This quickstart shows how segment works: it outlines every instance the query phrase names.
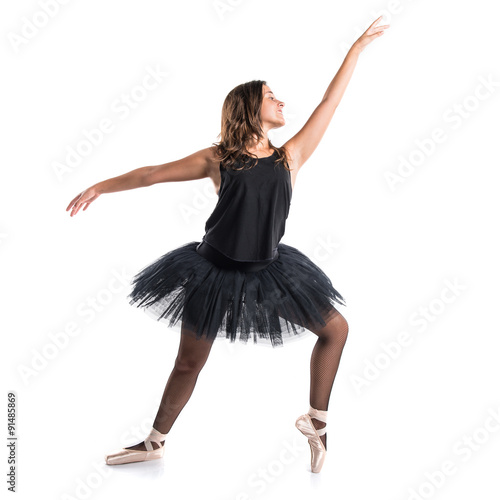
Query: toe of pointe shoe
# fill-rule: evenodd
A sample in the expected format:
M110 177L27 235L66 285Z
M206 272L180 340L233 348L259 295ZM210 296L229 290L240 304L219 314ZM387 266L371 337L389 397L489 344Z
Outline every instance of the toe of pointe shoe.
M138 462L152 460L157 459L162 457L164 452L164 447L160 447L151 451L147 451L126 449L121 449L117 451L111 453L105 456L105 461L107 465L115 465Z
M312 456L311 461L311 471L314 473L319 473L321 470L323 466L326 456L326 450L317 450L319 449L313 447L312 443L308 443L310 444Z

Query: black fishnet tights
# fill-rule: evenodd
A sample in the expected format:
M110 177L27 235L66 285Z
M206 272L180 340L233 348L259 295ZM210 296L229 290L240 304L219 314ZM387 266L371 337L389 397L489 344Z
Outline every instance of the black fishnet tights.
M180 412L188 401L194 389L199 374L207 360L213 343L204 339L197 340L190 331L183 329L181 336L178 354L173 369L167 382L153 426L160 432L164 434L168 433ZM331 392L348 332L348 324L340 312L335 309L333 313L327 321L326 326L312 332L319 336L311 354L310 372L310 405L314 408L321 410L327 410ZM312 422L317 429L324 427L325 423L313 418ZM144 441L127 449L145 450ZM326 449L326 432L321 438ZM154 441L152 445L155 450L158 446Z
M312 332L319 336L312 352L310 364L310 406L319 410L328 410L328 406L331 392L340 361L341 355L347 338L348 330L348 323L338 310L334 308L334 312L328 321L325 327ZM313 426L317 429L324 427L325 423L312 417ZM326 440L327 432L320 437L326 449Z
M188 401L194 389L198 376L206 361L210 352L213 343L204 339L197 340L191 333L183 329L181 335L180 343L177 357L172 371L167 382L157 414L153 424L153 427L163 434L168 433L180 412ZM145 450L144 441L138 444L130 447L127 449ZM153 449L160 447L155 442L152 442ZM164 441L160 442L163 446Z

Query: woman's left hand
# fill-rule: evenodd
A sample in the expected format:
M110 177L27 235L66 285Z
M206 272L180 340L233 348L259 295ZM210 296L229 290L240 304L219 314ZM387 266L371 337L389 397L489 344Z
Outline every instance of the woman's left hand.
M380 21L383 16L378 17L356 41L353 46L357 47L360 52L370 43L376 38L380 36L384 33L384 29L385 29L391 26L389 25L375 26L376 23Z

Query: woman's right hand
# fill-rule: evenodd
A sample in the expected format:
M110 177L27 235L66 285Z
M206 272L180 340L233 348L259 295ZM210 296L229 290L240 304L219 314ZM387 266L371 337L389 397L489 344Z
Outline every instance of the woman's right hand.
M90 187L79 194L71 201L66 210L67 211L72 208L70 215L71 216L75 215L80 209L84 205L83 211L87 209L89 205L99 197L101 193L97 190L95 186Z

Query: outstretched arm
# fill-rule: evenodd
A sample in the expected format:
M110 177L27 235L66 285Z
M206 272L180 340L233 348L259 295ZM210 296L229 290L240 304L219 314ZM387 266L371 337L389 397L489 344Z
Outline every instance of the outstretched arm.
M85 211L91 203L97 199L101 194L133 189L152 185L157 183L195 180L204 178L209 176L211 162L213 157L213 147L208 147L192 154L182 159L155 166L148 166L135 169L122 175L99 182L77 195L69 204L65 211L71 210L70 216L76 215L81 207Z
M340 102L352 75L360 53L369 43L382 34L384 29L390 25L374 26L383 16L379 16L353 45L348 52L342 64L327 89L323 98L301 130L285 143L284 146L290 153L298 170L304 164L314 151L322 138Z

